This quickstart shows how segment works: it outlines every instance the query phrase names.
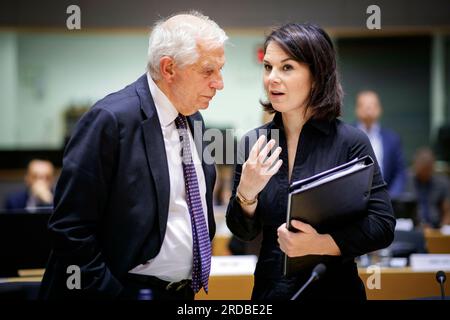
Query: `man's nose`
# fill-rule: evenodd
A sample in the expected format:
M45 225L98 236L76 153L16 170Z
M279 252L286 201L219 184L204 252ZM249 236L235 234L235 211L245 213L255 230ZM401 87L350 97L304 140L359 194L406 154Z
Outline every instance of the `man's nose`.
M213 88L217 90L222 90L224 88L224 84L222 75L220 73L217 78L212 81L211 86Z

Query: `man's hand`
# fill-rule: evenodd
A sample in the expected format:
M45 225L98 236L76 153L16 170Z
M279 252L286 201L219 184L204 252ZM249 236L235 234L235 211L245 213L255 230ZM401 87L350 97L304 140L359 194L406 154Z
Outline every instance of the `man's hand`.
M38 179L31 187L31 192L33 196L34 196L40 201L46 204L51 204L53 201L53 195L48 185L45 181L39 180Z
M318 255L341 255L340 249L329 234L320 234L310 225L297 220L292 220L290 225L301 232L292 232L288 230L285 223L280 226L277 231L280 248L284 253L290 257L296 257L313 254Z

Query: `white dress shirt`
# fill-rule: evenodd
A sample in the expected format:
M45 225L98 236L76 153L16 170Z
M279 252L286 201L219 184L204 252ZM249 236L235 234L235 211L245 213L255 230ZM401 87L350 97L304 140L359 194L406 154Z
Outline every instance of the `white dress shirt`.
M178 115L178 112L167 97L157 86L147 72L147 77L151 94L153 98L161 126L165 147L168 166L170 185L170 191L167 226L161 249L157 256L153 259L132 269L130 273L155 276L163 280L170 281L178 281L192 278L193 252L193 245L191 221L186 198L184 177L180 153L181 151L181 146L177 129L174 121ZM206 221L208 222L206 200L206 187L204 173L202 167L191 132L187 130L188 132L192 156L199 184L202 206Z
M383 148L382 139L380 131L380 127L378 124L374 124L369 131L363 124L359 123L358 128L365 132L369 139L372 147L373 149L379 165L381 172L383 172Z

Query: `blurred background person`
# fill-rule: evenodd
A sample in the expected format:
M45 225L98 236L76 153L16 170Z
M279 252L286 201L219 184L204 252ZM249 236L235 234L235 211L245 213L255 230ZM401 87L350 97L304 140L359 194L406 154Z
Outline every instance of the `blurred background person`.
M414 157L412 169L408 176L405 192L415 195L418 205L418 219L421 226L426 227L438 228L443 225L450 224L450 189L448 176L440 175L435 172L435 157L433 151L427 147L422 147L417 150Z
M53 191L55 176L55 169L52 163L47 160L35 159L30 161L27 167L27 171L24 179L26 186L24 189L11 194L7 197L4 206L6 210L10 211L24 209L32 210L44 207L51 207L53 200Z
M381 126L379 122L382 112L382 107L377 93L373 91L368 90L359 92L356 99L356 116L358 120L357 127L367 134L382 172L382 176L387 184L389 193L392 198L398 197L404 190L406 178L406 173L404 161L404 157L400 138L397 133Z

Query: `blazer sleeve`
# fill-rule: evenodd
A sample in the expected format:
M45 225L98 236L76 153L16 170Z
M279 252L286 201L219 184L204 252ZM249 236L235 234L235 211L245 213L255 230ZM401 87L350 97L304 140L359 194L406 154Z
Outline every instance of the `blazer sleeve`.
M108 190L114 175L118 151L119 133L117 120L109 110L93 107L79 122L66 148L63 160L63 168L55 192L54 204L55 210L49 222L49 228L54 244L53 254L57 260L60 268L59 272L66 272L67 266L74 265L79 266L81 271L81 288L84 296L102 297L117 296L122 288L120 282L113 276L104 259L99 241L99 225L102 219L107 218L105 211L108 198Z
M349 150L349 159L370 155L375 162L374 175L372 184L371 193L368 204L367 214L362 218L350 224L330 232L330 234L340 249L342 256L351 258L389 246L393 240L394 236L395 220L389 196L387 191L386 184L382 178L381 173L372 148L370 142L363 132L353 134L355 140L351 143Z
M243 163L247 160L250 148L245 148L249 141L253 141L247 133L241 140L238 147L237 163L235 167L234 179L231 197L228 206L226 214L226 223L231 232L241 240L249 241L255 239L262 229L262 222L260 218L260 213L259 201L254 216L250 218L246 216L237 200L236 194L236 190L239 184L242 170Z

